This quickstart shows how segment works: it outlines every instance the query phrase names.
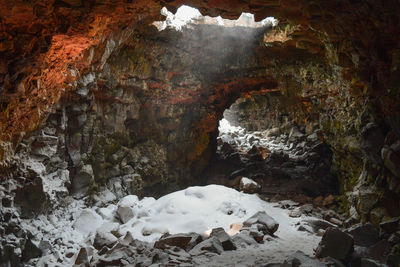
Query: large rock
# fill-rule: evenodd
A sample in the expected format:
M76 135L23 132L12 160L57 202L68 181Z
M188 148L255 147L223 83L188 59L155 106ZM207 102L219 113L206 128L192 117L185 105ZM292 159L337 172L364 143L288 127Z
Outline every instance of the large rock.
M83 209L80 214L74 223L73 226L75 229L85 235L96 231L98 227L102 225L103 221L102 217L99 215L94 211L90 209Z
M22 187L17 188L15 196L14 201L15 206L20 208L22 218L30 218L42 210L46 205L47 200L47 196L43 189L43 182L39 175L32 173L32 177L29 177L25 183L26 184Z
M375 228L371 223L367 223L365 224L358 224L348 229L347 232L352 236L354 240L354 244L360 246L367 247L371 246L375 244L380 240L378 231Z
M218 238L214 236L209 238L195 246L189 253L192 255L197 255L201 254L205 252L212 252L217 254L221 254L224 250L221 243L218 239Z
M317 258L321 258L330 257L343 261L349 258L354 248L354 242L353 238L349 235L336 228L328 228L322 238L316 250L315 254Z
M135 216L135 213L133 207L135 207L136 206L138 201L138 197L134 195L130 195L123 198L122 198L118 204L117 211L118 216L121 221L121 222L125 224L127 222Z
M104 223L98 228L95 236L93 245L96 249L100 250L101 248L105 246L109 248L111 248L118 240L118 238L113 234L118 232L119 227L118 223L115 223L108 222Z
M71 194L76 197L79 198L83 197L87 195L90 183L94 181L94 175L93 170L91 165L87 164L88 165L83 165L77 174L73 177L71 185Z
M22 252L22 259L25 261L29 261L30 259L40 257L42 254L42 252L35 243L33 243L31 239L28 239L25 243L24 248Z
M268 232L268 234L273 235L277 230L279 226L279 223L273 219L273 218L268 215L267 215L265 211L260 211L258 212L249 218L244 222L243 221L243 226L248 227L249 227L254 224L258 223L264 225L266 228Z
M397 218L392 218L392 219L381 222L380 225L379 225L382 230L388 233L392 233L397 231L400 230L400 217L395 217Z
M211 237L215 236L221 243L224 250L236 250L236 246L233 242L231 238L225 231L223 228L214 228L211 233L210 235Z
M240 181L239 188L239 190L243 191L245 193L251 194L260 192L261 190L261 186L253 180L246 177L242 177Z
M186 249L189 244L194 237L192 234L176 234L172 235L162 236L159 240L155 242L154 247L157 248L161 249L165 249L171 246L174 246L179 247L183 249Z

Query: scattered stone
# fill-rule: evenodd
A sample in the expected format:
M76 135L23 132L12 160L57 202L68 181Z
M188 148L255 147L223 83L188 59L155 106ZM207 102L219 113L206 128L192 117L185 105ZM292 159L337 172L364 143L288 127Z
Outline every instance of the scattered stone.
M46 240L41 240L39 244L39 248L41 251L43 255L45 255L52 250L52 246L50 242Z
M326 231L322 229L318 229L317 234L316 232L317 236L323 236L325 232Z
M337 225L338 226L342 226L343 224L344 223L340 220L336 218L330 218L329 221L330 222L333 224Z
M273 218L268 215L263 211L259 211L261 212L258 212L246 220L243 224L243 226L248 227L249 227L254 224L258 223L266 226L267 231L268 234L273 235L277 230L279 226L279 223L274 220Z
M75 261L75 265L85 265L89 266L89 261L87 248L81 248L79 252Z
M237 234L232 237L233 242L238 246L242 247L242 248L253 245L257 245L258 242L252 237L248 234L250 233L248 232L243 231Z
M302 211L300 207L298 207L294 209L289 212L289 216L294 218L301 217L302 213Z
M245 193L251 194L255 193L259 193L261 190L261 186L253 180L246 177L242 177L240 181L239 188L239 190L243 191Z
M354 242L353 238L349 235L336 228L328 228L325 233L322 239L317 248L315 253L317 258L324 258L329 256L336 259L344 261L349 258L349 257L353 251Z
M164 237L161 237L159 240L155 242L154 247L157 248L161 249L165 249L171 246L181 247L179 248L185 249L189 243L192 239L192 236L189 234L177 234L173 235L168 235Z
M121 244L127 246L131 245L135 241L131 233L132 232L127 232L123 238L118 242Z
M298 206L300 204L296 202L291 200L283 200L278 202L280 208L285 209L287 209Z
M224 229L220 227L221 228L214 228L211 233L210 235L211 237L215 236L221 242L222 246L225 251L232 250L236 250L236 246L233 242L230 236L226 233Z
M204 241L195 246L189 253L192 255L198 255L208 251L208 252L212 252L217 254L221 254L223 252L223 248L221 243L218 239L217 237L209 237L211 238L207 239Z
M325 230L330 227L333 228L337 226L327 221L320 219L307 219L303 221L305 222L304 223L312 227L313 231L316 232L321 229L324 230Z
M110 248L119 240L114 235L109 232L97 231L97 232L95 236L93 245L96 249L100 250L101 248L105 246L109 248Z
M312 212L314 208L312 204L304 204L306 205L302 205L300 208L301 212L305 214L309 214L312 213Z

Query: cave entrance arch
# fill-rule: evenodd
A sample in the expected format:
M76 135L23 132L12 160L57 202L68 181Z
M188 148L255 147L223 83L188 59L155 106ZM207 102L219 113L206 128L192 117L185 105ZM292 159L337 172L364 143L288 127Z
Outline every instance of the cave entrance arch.
M271 90L271 92L252 92L241 96L228 108L223 112L223 117L219 122L217 142L217 152L213 161L205 176L209 179L206 183L214 183L232 186L240 190L256 190L271 198L280 199L294 199L302 203L317 198L337 193L338 187L337 178L331 173L332 153L328 145L322 143L320 125L314 121L304 125L298 125L295 121L287 104L287 97L281 94L280 90ZM249 179L259 184L259 188L245 188L245 183L249 183Z

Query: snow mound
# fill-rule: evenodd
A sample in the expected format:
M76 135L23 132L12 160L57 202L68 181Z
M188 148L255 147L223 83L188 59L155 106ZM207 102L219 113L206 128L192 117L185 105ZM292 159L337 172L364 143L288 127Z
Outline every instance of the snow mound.
M239 192L233 189L218 185L210 185L202 187L190 187L186 189L169 194L154 201L145 200L138 203L136 207L136 214L140 214L141 211L145 211L140 218L136 217L120 227L122 230L121 235L129 231L137 239L151 242L157 240L163 233L168 232L171 234L193 232L203 234L209 229L218 227L222 227L228 232L231 224L243 221L258 211L265 210L267 204L255 195L250 195Z

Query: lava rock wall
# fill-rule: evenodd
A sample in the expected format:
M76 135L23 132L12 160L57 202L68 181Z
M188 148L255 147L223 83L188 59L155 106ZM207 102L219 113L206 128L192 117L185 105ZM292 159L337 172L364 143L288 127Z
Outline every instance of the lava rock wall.
M293 113L294 118L299 124L317 119L334 154L334 166L341 179L344 205L355 219L370 220L376 223L388 217L399 216L399 198L400 83L399 6L398 1L230 1L185 1L205 14L227 18L236 18L244 11L254 13L257 20L273 15L281 21L279 28L264 37L262 49L253 50L255 55L229 64L248 68L245 72L227 69L213 61L214 56L202 59L211 63L203 65L219 77L210 77L192 67L195 77L165 72L157 73L157 70L172 70L167 65L147 48L154 46L152 32L148 31L151 42L135 43L130 37L146 33L134 33L134 29L146 28L149 23L159 19L160 8L165 5L173 12L183 1L30 1L0 1L1 25L0 29L1 137L1 155L4 180L18 172L9 166L22 166L9 161L14 149L18 153L27 149L43 158L47 148L52 156L46 159L52 167L20 168L24 179L35 176L26 173L38 168L48 174L57 169L74 177L83 177L78 184L72 181L71 187L76 189L96 187L97 183L90 177L105 177L122 174L106 164L120 161L125 155L124 149L136 149L131 157L133 162L143 154L152 153L161 173L157 172L145 162L136 164L158 178L171 171L168 166L170 162L177 162L177 166L184 166L182 173L193 167L192 163L197 162L200 169L205 166L216 136L216 124L225 109L245 90L279 88L282 95L295 98L308 113ZM132 61L124 67L112 62L119 54ZM191 62L182 51L179 61L196 67L201 65ZM51 117L55 117L55 127L45 131ZM170 131L160 127L163 115ZM169 103L173 108L169 112L162 103ZM159 40L168 44L167 38L160 36ZM194 89L201 82L201 92ZM30 138L39 132L41 138ZM116 134L122 130L128 130L122 135ZM127 183L138 180L131 177ZM121 69L126 75L118 75ZM180 82L184 89L179 89Z

